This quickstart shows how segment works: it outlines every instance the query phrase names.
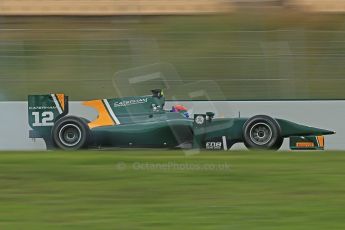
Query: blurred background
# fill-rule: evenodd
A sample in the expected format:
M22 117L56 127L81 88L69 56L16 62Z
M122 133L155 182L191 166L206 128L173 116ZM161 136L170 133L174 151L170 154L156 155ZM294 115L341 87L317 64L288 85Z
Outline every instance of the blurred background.
M153 88L164 87L168 99L254 100L273 99L345 99L345 1L339 0L162 0L0 0L0 100L26 100L28 94L58 92L63 92L69 95L72 100L79 100L147 93Z

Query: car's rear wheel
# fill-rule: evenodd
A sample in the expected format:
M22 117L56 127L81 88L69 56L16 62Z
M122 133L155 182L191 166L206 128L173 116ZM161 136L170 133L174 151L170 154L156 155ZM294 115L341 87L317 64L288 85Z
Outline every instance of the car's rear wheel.
M86 147L88 143L90 131L84 119L82 118L72 116L68 116L60 119L56 122L52 130L52 137L55 144L58 148L65 150L77 150Z
M251 118L246 121L243 127L243 139L245 146L249 149L253 149L262 150L266 149L271 150L276 150L280 148L283 142L283 138L281 136L281 130L279 125L277 121L269 116L263 115L258 115Z

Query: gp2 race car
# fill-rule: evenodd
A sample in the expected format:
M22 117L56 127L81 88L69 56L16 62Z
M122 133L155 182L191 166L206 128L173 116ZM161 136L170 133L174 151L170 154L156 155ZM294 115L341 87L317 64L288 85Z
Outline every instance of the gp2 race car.
M274 118L264 115L257 115L250 118L214 118L215 113L211 112L204 114L194 114L194 118L189 118L185 111L176 111L164 110L165 100L162 90L152 90L152 95L144 96L93 100L84 102L83 105L92 107L98 111L98 116L95 120L90 121L82 117L68 115L68 97L63 94L31 95L28 98L28 118L30 129L29 138L43 138L48 149L58 148L65 150L74 150L86 148L125 147L146 148L189 148L227 150L235 143L243 142L248 149L259 149L278 150L282 145L284 138L290 137L293 142L292 149L323 149L323 135L335 134L333 131L300 125L283 119Z

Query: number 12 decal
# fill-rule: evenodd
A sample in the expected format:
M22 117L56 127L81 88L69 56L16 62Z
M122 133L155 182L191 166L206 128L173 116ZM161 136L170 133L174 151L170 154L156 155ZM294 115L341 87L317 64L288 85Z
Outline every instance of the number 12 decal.
M46 111L41 113L39 112L32 112L32 114L34 117L34 123L31 125L35 127L40 126L52 126L54 125L53 120L54 120L54 116L53 112L49 111Z

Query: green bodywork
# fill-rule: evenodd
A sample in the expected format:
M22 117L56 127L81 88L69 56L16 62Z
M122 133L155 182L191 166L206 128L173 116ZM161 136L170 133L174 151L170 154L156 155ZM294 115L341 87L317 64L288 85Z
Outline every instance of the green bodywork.
M46 144L47 148L52 148L54 145L52 141L51 135L51 131L54 124L57 120L68 114L68 97L64 95L64 105L60 104L57 99L55 94L48 94L44 95L28 95L28 119L29 125L31 129L29 132L29 138L43 138Z
M213 140L220 141L226 139L228 149L235 143L243 142L243 125L249 118L213 118L203 114L205 121L202 125L196 124L193 118L187 118L181 113L164 110L165 101L164 96L148 95L149 96L130 97L102 100L107 102L110 108L120 123L116 125L95 127L90 129L91 137L89 143L89 147L140 147L173 148L186 146L196 148L205 148L205 143L209 140ZM65 109L59 112L57 107L51 95L33 95L28 98L29 125L31 126L30 137L44 138L48 148L53 146L51 135L51 131L54 122L64 116L68 113L68 109L67 96L65 102ZM299 136L320 135L334 134L333 131L300 125L283 119L276 119L281 129L281 137ZM55 120L47 126L37 126L33 112L39 113L40 119L47 111L53 114ZM42 123L41 119L38 123Z
M220 140L220 137L225 136L228 143L228 147L234 144L239 142L243 142L243 127L245 123L249 118L218 118L207 122L203 127L194 127L195 134L194 143L193 142L194 147L201 147L205 144L206 140ZM301 125L282 119L276 119L281 129L281 136L285 138L292 136L322 135L334 134L334 132L329 130L322 129Z

